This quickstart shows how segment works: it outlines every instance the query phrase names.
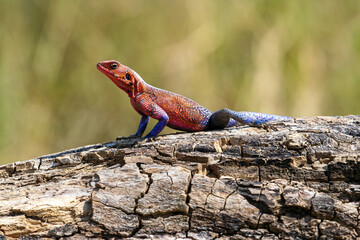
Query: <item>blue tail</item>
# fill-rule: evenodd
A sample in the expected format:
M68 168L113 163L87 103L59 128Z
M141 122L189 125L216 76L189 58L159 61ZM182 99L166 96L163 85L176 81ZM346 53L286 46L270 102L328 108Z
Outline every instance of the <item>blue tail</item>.
M268 114L252 112L237 112L232 110L228 110L229 114L231 118L227 126L228 127L234 126L238 124L238 123L242 124L251 125L260 125L271 121L292 119L289 117L283 116Z

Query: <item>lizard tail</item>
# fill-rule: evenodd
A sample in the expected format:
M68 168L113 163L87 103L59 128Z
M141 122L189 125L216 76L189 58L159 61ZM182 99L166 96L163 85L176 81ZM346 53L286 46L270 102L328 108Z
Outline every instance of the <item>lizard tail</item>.
M227 110L230 112L228 112L231 118L227 126L228 127L234 126L238 124L238 123L242 124L251 125L260 125L271 121L282 120L287 120L292 118L290 117L268 114L253 112L238 112L231 110Z

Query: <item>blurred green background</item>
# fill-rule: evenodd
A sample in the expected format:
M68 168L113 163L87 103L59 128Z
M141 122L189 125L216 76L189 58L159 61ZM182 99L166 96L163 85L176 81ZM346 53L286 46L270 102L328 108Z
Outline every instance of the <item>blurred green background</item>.
M96 63L103 60L115 59L137 71L148 83L189 97L212 110L227 107L236 110L255 111L292 116L337 115L360 114L360 1L314 0L288 0L284 1L250 0L219 1L199 0L152 1L142 0L121 1L97 0L0 0L0 164L33 158L41 155L89 144L114 140L118 136L128 136L136 131L140 117L132 108L126 95L95 68ZM152 120L147 133L157 121ZM164 133L173 132L168 128Z

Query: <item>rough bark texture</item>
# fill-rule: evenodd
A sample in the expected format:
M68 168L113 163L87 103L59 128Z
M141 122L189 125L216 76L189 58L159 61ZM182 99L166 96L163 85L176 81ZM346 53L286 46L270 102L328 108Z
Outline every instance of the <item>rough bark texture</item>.
M360 183L360 116L341 117L318 117L273 123L266 129L245 126L219 131L177 134L162 136L150 141L142 142L126 139L120 141L90 146L26 161L0 166L0 239L24 238L59 239L115 238L138 239L142 238L159 239L335 239L356 239L360 233L359 218Z

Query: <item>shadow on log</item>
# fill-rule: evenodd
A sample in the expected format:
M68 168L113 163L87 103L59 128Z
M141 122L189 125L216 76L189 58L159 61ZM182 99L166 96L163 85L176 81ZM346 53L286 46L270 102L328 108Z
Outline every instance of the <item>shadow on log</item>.
M359 224L360 177L360 116L316 117L271 123L267 129L244 126L218 131L176 134L157 137L153 140L139 142L129 139L79 148L22 162L0 166L0 240L24 237L48 239L126 238L131 239L291 239L356 239L360 233Z

